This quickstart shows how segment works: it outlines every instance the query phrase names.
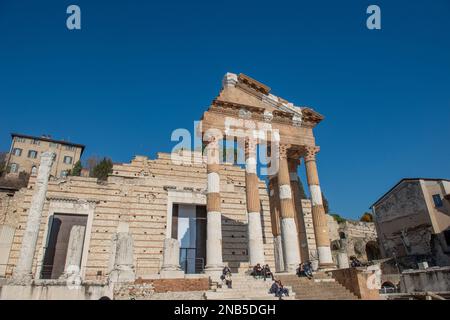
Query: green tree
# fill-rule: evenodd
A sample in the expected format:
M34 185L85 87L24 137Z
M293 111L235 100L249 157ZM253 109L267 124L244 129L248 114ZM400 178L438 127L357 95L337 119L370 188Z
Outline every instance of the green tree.
M81 172L83 168L81 162L82 161L77 161L74 166L72 170L70 170L69 175L72 176L80 176L81 174Z
M113 164L111 160L112 159L104 158L93 168L92 172L92 176L100 180L105 181L107 180L108 176L108 175L112 173L113 165Z
M373 215L371 213L367 212L366 212L361 216L360 221L363 222L373 222Z
M346 221L346 219L342 217L338 214L330 214L335 220L336 222L341 223Z

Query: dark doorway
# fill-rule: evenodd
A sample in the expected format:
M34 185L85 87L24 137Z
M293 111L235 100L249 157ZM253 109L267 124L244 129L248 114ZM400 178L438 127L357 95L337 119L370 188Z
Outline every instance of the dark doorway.
M373 241L369 241L366 245L366 251L367 259L368 261L377 260L381 258L381 256L379 248L377 242Z
M49 220L48 232L46 245L41 273L41 279L58 279L64 271L68 245L71 230L73 226L77 225L86 226L87 222L87 215L58 214L54 214Z
M206 206L183 204L174 204L172 212L172 238L180 241L180 263L181 267L187 274L202 273L204 269L206 258Z

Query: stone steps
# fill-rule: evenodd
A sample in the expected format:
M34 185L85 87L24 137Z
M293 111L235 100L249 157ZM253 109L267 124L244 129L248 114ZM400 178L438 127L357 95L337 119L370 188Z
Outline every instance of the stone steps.
M206 300L276 300L280 299L269 293L272 282L269 278L266 282L262 279L255 279L251 276L238 274L232 276L232 286L231 290L224 285L214 290L209 291L205 293ZM283 300L291 300L295 299L295 294L290 286L285 286L289 290L290 296L288 297L283 297Z
M294 275L276 275L277 278L281 280L284 285L291 286L297 300L354 300L358 299L355 295L337 282L327 273L318 273L314 274L314 278L310 280L306 278L300 278Z

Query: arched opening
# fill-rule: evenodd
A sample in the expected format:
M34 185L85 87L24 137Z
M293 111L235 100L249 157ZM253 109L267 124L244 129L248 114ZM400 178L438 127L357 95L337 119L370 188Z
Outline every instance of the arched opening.
M340 239L346 239L346 236L344 232L339 232L339 235Z
M376 241L368 241L366 245L366 251L367 259L368 261L377 260L381 258L380 250Z

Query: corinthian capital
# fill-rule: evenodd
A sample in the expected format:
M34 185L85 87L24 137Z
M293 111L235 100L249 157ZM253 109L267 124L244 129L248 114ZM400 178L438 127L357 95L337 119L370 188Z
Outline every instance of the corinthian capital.
M290 147L290 145L288 144L280 144L279 147L279 158L282 159L287 159L288 155L288 151Z
M315 161L316 157L316 154L320 151L320 147L316 146L305 146L304 149L304 157L305 161Z

